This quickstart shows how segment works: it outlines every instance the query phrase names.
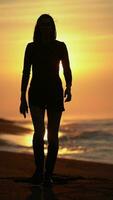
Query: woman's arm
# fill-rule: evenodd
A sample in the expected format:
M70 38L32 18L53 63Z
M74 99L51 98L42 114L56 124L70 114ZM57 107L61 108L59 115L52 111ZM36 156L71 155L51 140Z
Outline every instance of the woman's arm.
M66 100L64 101L70 101L71 99L71 93L72 79L72 71L71 73L69 58L67 48L64 42L63 44L62 55L62 59L61 59L63 67L63 71L66 83L66 88L65 92L64 97L66 97Z
M24 115L25 118L26 116L27 111L28 113L28 108L26 98L26 92L29 79L30 74L31 62L32 64L31 59L32 61L31 56L31 48L30 44L28 44L25 51L24 60L23 72L22 76L21 87L21 100L20 109L20 113Z
M31 62L32 64L31 59L32 61L31 56L31 48L30 44L28 44L25 51L24 60L23 72L22 76L21 87L21 92L22 96L26 95L26 92L29 79L30 74Z

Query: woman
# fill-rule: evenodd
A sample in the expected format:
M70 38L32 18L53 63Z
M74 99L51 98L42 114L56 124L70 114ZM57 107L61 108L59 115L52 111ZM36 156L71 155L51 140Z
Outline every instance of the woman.
M71 101L71 94L72 76L70 68L68 54L66 46L63 42L56 40L56 30L53 18L47 14L42 14L38 19L35 27L33 41L27 45L25 53L24 62L23 72L21 86L21 97L20 112L25 118L28 111L28 107L26 99L26 92L28 84L30 73L31 65L32 67L32 77L28 93L28 99L31 116L34 128L33 143L33 149L35 162L36 166L36 170L31 179L33 183L40 184L44 181L45 184L52 184L52 176L58 151L59 142L58 137L58 133L62 112L64 109L64 97L66 98L65 101ZM44 135L45 129L44 120L45 110L47 110L48 126L47 124L48 136L48 151L47 156L45 161L44 157ZM61 80L59 76L59 64L60 60L62 62L64 74L66 85L65 93L63 96L63 90Z

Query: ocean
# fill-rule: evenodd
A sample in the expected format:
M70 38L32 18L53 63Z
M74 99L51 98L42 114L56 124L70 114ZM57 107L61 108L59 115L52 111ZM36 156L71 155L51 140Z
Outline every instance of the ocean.
M104 163L108 163L113 164L113 119L99 119L97 120L65 120L61 125L59 131L59 150L58 157L66 158L71 159L83 160ZM2 127L6 127L0 129L0 151L8 151L22 153L26 153L33 154L32 145L33 128L32 125L31 121L14 121L0 120L0 126L2 123ZM46 128L44 139L45 143L44 147L45 149L45 155L47 152L47 130ZM20 133L19 130L19 126L20 127Z

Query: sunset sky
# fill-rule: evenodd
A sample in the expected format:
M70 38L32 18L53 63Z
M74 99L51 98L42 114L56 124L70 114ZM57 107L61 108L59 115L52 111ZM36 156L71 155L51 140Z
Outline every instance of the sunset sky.
M57 39L65 42L68 49L73 78L72 95L72 102L65 104L66 112L64 113L64 117L84 118L109 118L113 117L113 40L113 0L59 0L55 1L51 0L0 0L0 117L9 118L24 118L19 114L20 92L20 88L24 53L26 45L28 42L32 41L33 32L36 21L39 16L44 13L48 13L54 18L57 31Z

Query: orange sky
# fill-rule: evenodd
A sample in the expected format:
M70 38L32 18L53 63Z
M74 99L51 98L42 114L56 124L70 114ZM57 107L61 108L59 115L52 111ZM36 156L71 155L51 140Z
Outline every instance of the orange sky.
M13 117L21 117L18 111L19 110L20 94L20 86L23 63L23 59L25 47L28 42L32 41L32 36L37 18L43 13L49 13L55 20L57 31L57 39L65 42L68 48L72 72L73 74L73 84L72 91L73 97L72 102L65 105L66 111L63 116L67 117L72 116L76 118L100 118L113 117L113 94L112 90L113 84L113 11L113 4L112 0L94 0L96 1L88 0L60 0L56 1L48 0L40 0L36 1L28 0L0 0L0 36L1 40L0 45L0 61L1 65L0 90L0 117L4 117L8 118Z

